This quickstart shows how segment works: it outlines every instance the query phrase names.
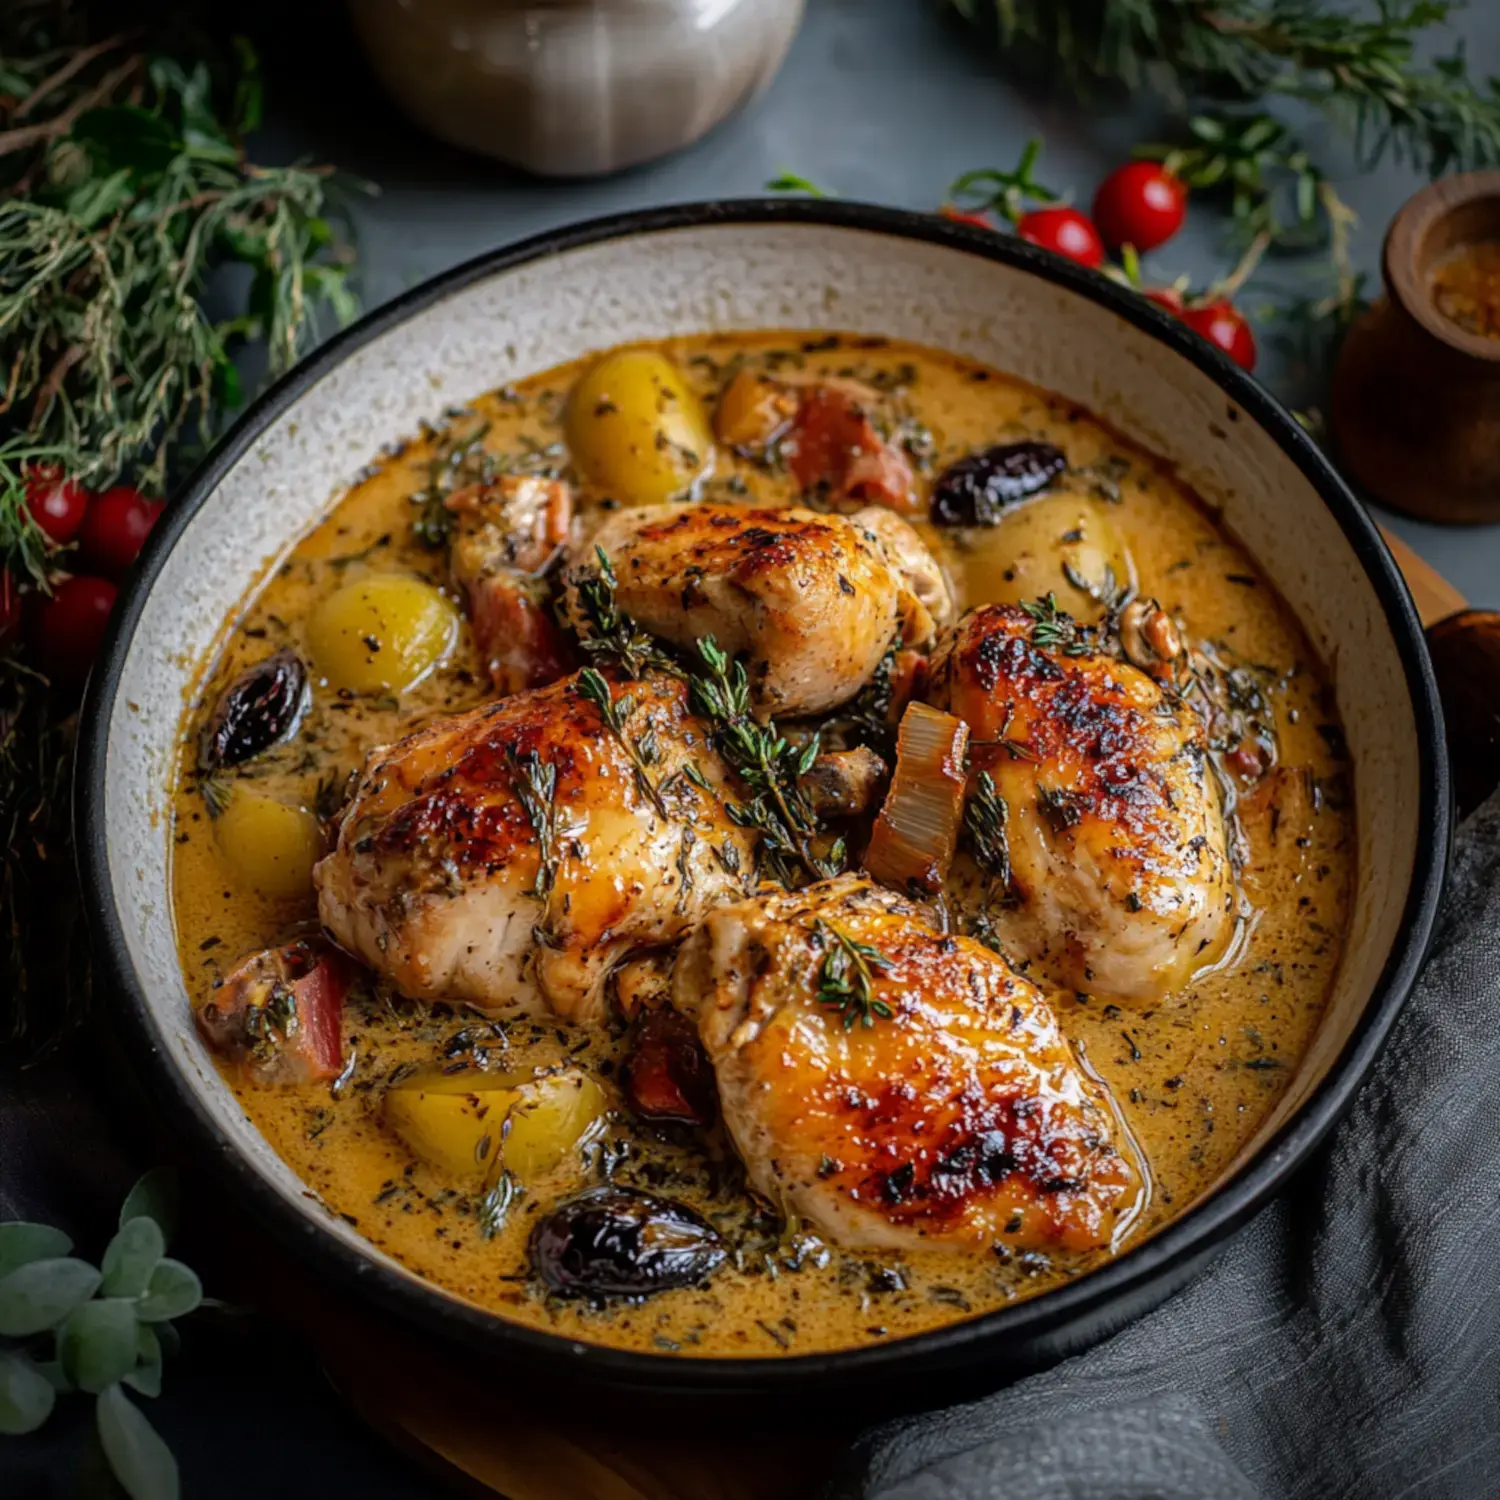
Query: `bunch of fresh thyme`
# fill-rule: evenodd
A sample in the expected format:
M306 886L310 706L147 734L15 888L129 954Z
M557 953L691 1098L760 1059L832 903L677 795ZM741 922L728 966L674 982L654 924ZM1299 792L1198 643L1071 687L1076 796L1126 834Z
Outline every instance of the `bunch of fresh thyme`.
M877 1018L890 1019L893 1015L892 1007L874 994L874 977L893 968L892 960L873 945L851 938L847 933L820 918L815 920L813 932L823 945L824 955L818 971L818 1003L837 1010L845 1030L851 1030L858 1024L872 1028Z
M13 619L22 590L45 590L70 554L49 547L24 504L28 477L43 464L96 491L121 478L157 494L243 393L232 355L241 342L263 341L271 374L287 369L315 338L320 309L345 319L354 311L349 254L331 217L330 174L324 167L262 167L248 158L242 138L259 123L261 94L254 53L242 40L224 53L184 56L182 31L161 36L94 29L80 6L21 0L0 9L0 624ZM20 657L14 633L0 645L0 1040L42 1046L79 1016L88 989L83 943L69 936L77 918L64 781L72 746L71 696L45 682ZM240 312L216 322L199 301L212 274L223 265L243 268L248 286Z

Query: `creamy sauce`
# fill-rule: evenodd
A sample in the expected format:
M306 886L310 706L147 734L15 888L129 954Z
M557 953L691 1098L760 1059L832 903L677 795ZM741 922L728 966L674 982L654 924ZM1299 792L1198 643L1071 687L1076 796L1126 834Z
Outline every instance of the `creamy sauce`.
M1165 467L1066 401L940 352L867 340L778 336L684 338L661 345L710 403L731 361L857 375L889 392L908 415L907 438L931 474L973 449L1020 439L1043 439L1065 450L1071 469L1055 486L1101 506L1129 553L1139 585L1257 684L1278 741L1277 769L1244 806L1246 918L1228 956L1180 993L1142 1010L1071 995L1053 998L1064 1030L1111 1093L1151 1177L1151 1197L1122 1240L1133 1245L1184 1210L1217 1179L1278 1102L1317 1028L1339 959L1352 877L1353 843L1347 772L1324 674L1294 618L1248 557ZM502 1023L357 993L344 1012L344 1044L353 1068L342 1082L273 1087L233 1080L246 1113L325 1206L411 1270L505 1317L572 1337L646 1350L771 1357L899 1338L1047 1290L1103 1258L848 1254L792 1231L747 1197L735 1155L721 1134L645 1126L617 1111L588 1168L695 1204L725 1233L732 1259L706 1286L601 1308L546 1297L527 1272L526 1239L538 1215L586 1180L577 1172L531 1184L492 1238L482 1235L474 1196L410 1154L379 1121L377 1102L394 1067L502 1047L505 1068L571 1060L613 1087L623 1050L624 1025L591 1031L532 1019ZM443 556L414 542L411 527L437 458L485 422L484 449L560 462L562 404L578 370L569 366L484 397L419 439L390 450L277 565L225 630L197 701L187 714L175 815L174 901L182 963L194 1005L238 958L315 920L312 896L272 901L242 886L221 852L194 771L198 725L226 682L282 645L302 649L308 610L337 585L367 573L404 570L443 584ZM314 683L313 705L297 737L235 772L281 800L313 808L379 745L433 716L483 703L488 695L466 628L456 651L402 699L341 697ZM1005 522L989 531L924 530L967 606L996 597L1009 569ZM794 498L784 477L722 454L702 497L783 504Z

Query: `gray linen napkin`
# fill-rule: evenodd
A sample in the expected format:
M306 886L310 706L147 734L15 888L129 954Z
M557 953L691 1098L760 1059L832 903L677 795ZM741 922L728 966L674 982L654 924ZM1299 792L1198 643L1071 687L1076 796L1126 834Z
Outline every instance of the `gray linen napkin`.
M1465 823L1432 957L1371 1077L1330 1143L1289 1192L1259 1216L1200 1278L1168 1304L1083 1356L971 1405L902 1421L865 1436L835 1494L881 1500L1406 1500L1500 1495L1500 800L1499 795Z

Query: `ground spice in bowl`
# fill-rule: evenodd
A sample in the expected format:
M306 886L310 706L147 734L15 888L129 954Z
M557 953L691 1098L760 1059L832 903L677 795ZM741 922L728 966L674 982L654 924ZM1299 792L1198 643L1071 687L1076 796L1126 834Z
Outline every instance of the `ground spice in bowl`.
M1431 287L1434 306L1450 321L1467 332L1490 339L1500 339L1500 240L1484 240L1459 246L1433 267Z

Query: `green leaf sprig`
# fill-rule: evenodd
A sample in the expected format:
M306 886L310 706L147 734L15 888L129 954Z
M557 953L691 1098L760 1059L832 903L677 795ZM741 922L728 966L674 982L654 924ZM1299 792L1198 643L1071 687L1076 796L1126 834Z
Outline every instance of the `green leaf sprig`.
M203 1300L200 1280L188 1266L165 1255L177 1215L175 1175L159 1168L138 1181L120 1209L119 1226L98 1267L72 1255L70 1238L51 1226L22 1222L0 1223L0 1435L19 1436L39 1429L52 1413L59 1394L78 1392L96 1396L96 1427L101 1447L116 1478L131 1500L175 1500L179 1492L178 1470L170 1451L127 1392L153 1399L161 1393L163 1359L179 1346L174 1321L193 1312Z
M820 918L814 921L814 933L824 946L824 956L818 969L818 1004L838 1010L844 1028L851 1031L857 1024L872 1028L877 1018L890 1019L894 1013L892 1007L874 994L875 974L890 971L893 961L873 945L854 939L832 924Z
M846 864L846 842L838 837L823 851L818 850L819 823L809 797L799 780L811 770L820 750L819 736L813 735L800 747L793 746L771 722L761 723L753 716L748 676L742 661L732 661L711 635L697 642L702 671L689 676L691 708L712 726L717 748L753 795L747 803L725 803L726 813L740 826L759 831L762 859L775 880L793 887L805 876L817 881L840 874Z

